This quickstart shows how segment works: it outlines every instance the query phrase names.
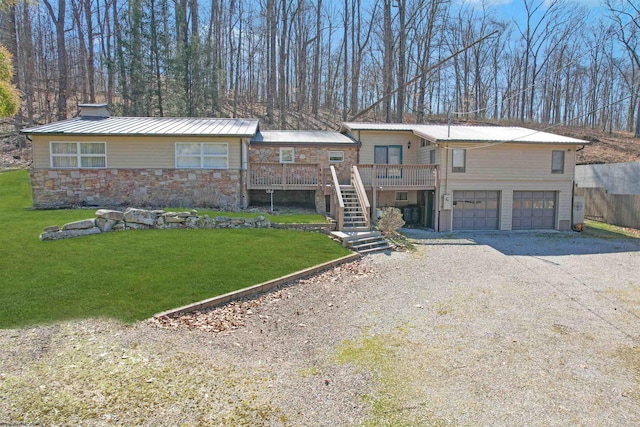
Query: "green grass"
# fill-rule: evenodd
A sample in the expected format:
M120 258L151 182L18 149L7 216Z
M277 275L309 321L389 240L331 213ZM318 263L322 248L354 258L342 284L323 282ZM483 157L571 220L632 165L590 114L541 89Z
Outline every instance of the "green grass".
M586 235L601 238L623 238L627 237L636 238L640 238L640 233L634 230L596 221L592 220L585 220L586 229L582 232Z
M131 322L147 318L158 312L249 286L346 255L348 251L321 234L268 229L178 230L151 230L110 233L64 240L41 242L38 237L44 227L92 217L93 210L64 210L44 211L32 210L28 171L0 172L0 302L0 328L17 327L73 319L93 317L109 317Z
M265 213L255 212L232 212L220 211L202 210L198 209L198 215L208 215L213 218L220 216L224 216L234 218L254 218L261 215L268 219L273 223L286 224L314 224L325 223L327 222L325 216L318 214L291 214L273 215ZM166 208L165 211L176 211L189 210L184 208Z

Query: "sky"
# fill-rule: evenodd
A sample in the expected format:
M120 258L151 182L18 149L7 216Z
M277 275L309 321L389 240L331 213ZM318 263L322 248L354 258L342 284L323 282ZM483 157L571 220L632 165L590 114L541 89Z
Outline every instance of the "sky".
M481 8L484 1L485 5L495 10L498 17L502 19L510 20L513 19L520 20L525 17L524 0L462 0L459 3L466 3ZM603 9L600 7L604 0L569 0L578 5L588 9L590 17L594 19L603 13Z

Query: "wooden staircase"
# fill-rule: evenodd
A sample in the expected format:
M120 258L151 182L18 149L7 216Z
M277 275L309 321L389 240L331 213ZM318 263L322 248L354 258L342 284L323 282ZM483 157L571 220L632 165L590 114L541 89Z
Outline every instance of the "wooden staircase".
M355 189L352 185L341 185L340 188L344 205L344 214L343 231L369 231L369 225L357 193Z
M330 168L332 177L332 202L335 216L338 226L338 230L331 233L335 238L340 239L343 245L359 253L366 253L384 250L393 248L380 231L371 231L370 205L356 165L352 166L351 175L351 182L348 186L340 184L333 164Z

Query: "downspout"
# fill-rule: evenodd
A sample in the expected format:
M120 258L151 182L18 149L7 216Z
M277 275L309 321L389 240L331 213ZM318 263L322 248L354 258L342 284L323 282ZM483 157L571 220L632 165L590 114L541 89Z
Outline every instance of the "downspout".
M248 192L245 187L245 180L244 175L246 174L247 168L246 140L245 138L241 138L240 153L240 165L239 194L241 195L240 202L240 208L244 210L247 206L246 200Z

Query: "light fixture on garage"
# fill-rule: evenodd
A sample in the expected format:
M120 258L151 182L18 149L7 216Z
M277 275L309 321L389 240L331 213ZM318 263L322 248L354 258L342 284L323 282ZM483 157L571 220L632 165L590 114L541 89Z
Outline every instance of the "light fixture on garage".
M409 148L407 149L410 149L412 144L411 141L408 141L407 147Z

